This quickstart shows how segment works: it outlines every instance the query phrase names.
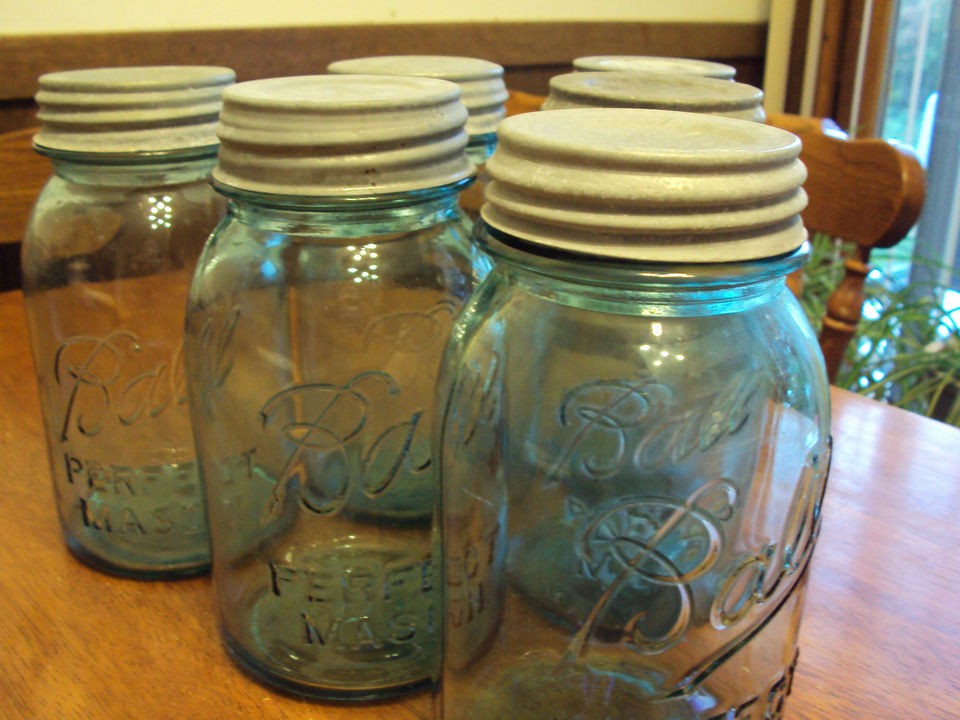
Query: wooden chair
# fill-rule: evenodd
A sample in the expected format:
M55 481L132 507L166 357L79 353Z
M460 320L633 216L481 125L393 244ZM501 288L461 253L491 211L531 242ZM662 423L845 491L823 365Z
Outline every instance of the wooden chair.
M508 116L539 110L546 98L540 95L514 90L508 90L508 98L505 104L505 108Z
M828 378L834 381L862 314L865 279L870 270L869 257L873 248L890 248L904 238L919 217L925 193L925 172L914 155L884 140L876 138L848 139L831 121L786 114L771 114L767 122L797 135L804 144L800 156L809 174L804 186L808 196L808 205L802 216L809 233L819 232L854 243L854 251L844 262L844 277L829 298L820 336L820 343L826 362Z
M52 171L51 162L32 150L32 139L38 128L28 128L0 134L0 291L20 288L21 282L19 253L24 231L33 203Z
M801 216L810 234L819 232L854 243L854 251L844 262L844 277L829 298L819 340L825 358L829 380L834 381L862 314L865 279L870 270L869 257L873 248L890 248L904 238L919 217L924 198L925 172L915 156L885 140L874 138L850 139L830 120L786 114L770 114L768 124L793 132L804 142L800 157L807 167L808 177L804 185L810 203ZM507 106L509 115L538 109L544 98L512 91ZM797 295L802 288L795 276L789 284Z

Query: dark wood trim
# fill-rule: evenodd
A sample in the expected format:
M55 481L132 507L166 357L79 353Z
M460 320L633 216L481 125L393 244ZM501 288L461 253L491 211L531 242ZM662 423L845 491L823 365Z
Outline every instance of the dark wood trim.
M862 138L876 135L879 105L886 73L886 61L891 27L895 17L896 0L874 0L872 4L872 14L867 36L866 56L863 70L859 110L855 128L851 127L854 86L857 69L857 54L866 3L862 0L851 0L846 31L847 35L842 62L838 72L837 118L841 119L841 125Z
M715 59L738 67L738 79L758 86L762 78L766 39L766 23L608 22L503 22L367 25L43 35L0 35L0 115L7 112L4 102L29 100L36 91L36 78L46 72L87 67L162 64L219 64L235 68L240 80L286 75L322 73L331 61L347 57L405 53L451 54L484 57L506 67L508 84L517 89L546 94L548 77L567 70L573 57L594 54L644 54Z
M805 67L810 26L812 0L796 0L795 4L786 82L784 102L784 112L796 114L800 113L802 100Z
M833 119L842 127L860 137L875 135L880 102L883 91L890 31L894 18L896 0L873 0L857 127L851 128L853 98L857 68L857 54L866 3L862 0L827 0L825 5L812 111L813 116ZM795 17L785 109L790 112L800 112L804 63L811 11L811 0L798 0Z
M0 101L0 133L31 127L37 125L36 114L36 106L32 98Z
M822 31L820 53L813 103L813 115L817 117L838 118L838 95L840 91L840 75L849 37L845 30L846 25L849 21L850 3L845 0L834 0L825 4Z

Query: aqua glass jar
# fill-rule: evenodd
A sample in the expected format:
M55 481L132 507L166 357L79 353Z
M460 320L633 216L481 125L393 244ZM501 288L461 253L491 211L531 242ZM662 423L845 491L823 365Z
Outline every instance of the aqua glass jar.
M548 96L542 106L543 110L603 107L638 108L705 113L761 122L765 120L762 91L747 84L699 76L648 71L627 72L623 71L597 72L584 71L559 75L550 79Z
M144 67L69 71L40 76L38 97L40 128L34 142L37 151L51 159L54 172L35 203L22 246L23 288L59 518L68 547L82 560L102 570L131 576L162 577L203 572L209 567L209 548L183 377L182 332L187 290L202 244L224 214L224 204L208 184L217 149L215 128L222 90L234 80L233 70L216 67Z
M469 137L467 155L477 168L477 180L461 192L460 205L471 220L476 218L483 200L483 192L487 182L485 165L496 148L498 123L506 116L505 103L509 95L503 79L504 69L500 65L486 60L468 57L433 55L392 55L347 59L334 62L328 66L328 72L342 74L406 75L444 79L455 83L461 88L461 99L468 112L466 128Z
M600 55L575 58L572 63L575 71L592 71L605 72L609 71L652 72L659 74L677 74L728 80L733 80L736 74L736 68L728 64L692 58L634 55Z
M433 553L435 470L433 443L435 385L442 353L454 318L474 287L469 242L458 219L457 195L475 172L466 155L465 113L456 84L429 78L325 75L238 83L226 93L219 134L223 145L213 175L216 188L228 198L228 215L204 249L191 290L186 328L188 382L213 544L213 573L225 642L233 657L255 677L292 693L329 699L360 700L395 694L435 681L439 662L439 588Z
M492 180L474 238L496 261L459 318L441 372L442 437L440 463L445 619L441 716L446 720L726 720L737 717L780 718L797 657L797 637L808 567L818 529L829 458L829 396L822 356L804 315L783 281L807 257L799 214L805 202L797 138L759 123L688 113L643 110L581 109L524 114L505 120L489 168Z

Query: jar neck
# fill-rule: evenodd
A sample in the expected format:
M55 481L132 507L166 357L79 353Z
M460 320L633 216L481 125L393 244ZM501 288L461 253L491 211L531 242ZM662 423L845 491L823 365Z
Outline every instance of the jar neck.
M38 148L38 152L50 158L56 176L73 183L117 187L151 187L181 184L207 180L216 162L216 146L193 150L162 153L140 153L118 154L51 151Z
M740 312L767 302L786 290L785 276L803 266L809 255L808 243L789 255L741 262L682 264L614 259L552 250L517 238L492 228L481 220L475 226L474 241L497 260L496 271L528 292L558 303L611 313L642 316L696 316Z
M478 167L484 165L490 158L493 154L497 146L497 137L496 133L485 133L487 134L475 135L470 136L466 149L466 153L471 162Z
M460 190L472 181L473 177L441 187L367 197L322 197L282 196L238 190L215 182L214 187L228 198L228 216L247 226L267 232L301 236L336 237L347 238L406 233L461 219L457 201Z

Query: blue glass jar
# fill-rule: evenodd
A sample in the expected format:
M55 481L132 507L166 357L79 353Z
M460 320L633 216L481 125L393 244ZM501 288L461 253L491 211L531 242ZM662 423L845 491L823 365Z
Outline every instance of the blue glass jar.
M215 67L145 67L67 71L41 76L38 96L40 131L35 138L35 150L51 159L55 171L36 201L23 242L23 287L34 359L37 370L58 513L68 547L83 561L107 572L142 577L164 577L202 572L209 568L209 548L182 367L182 330L188 285L203 243L224 214L224 202L208 185L217 150L215 127L223 88L234 80L232 70Z
M492 181L474 239L497 260L455 325L441 376L443 414L440 458L445 619L442 717L447 719L716 720L738 717L780 717L793 674L807 569L816 539L829 459L829 397L822 356L804 315L783 280L805 260L799 142L791 135L753 122L685 113L609 109L544 111L510 118L501 125L499 146L489 165Z
M435 385L442 353L454 318L473 288L473 270L456 199L475 171L466 156L465 114L456 85L437 79L330 75L243 82L226 94L219 133L223 144L213 176L217 189L228 198L228 216L205 247L191 288L186 330L189 389L208 510L214 561L213 572L225 641L234 658L261 680L290 692L330 699L369 699L398 693L436 680L439 662L439 588L433 553L435 470L433 443Z

